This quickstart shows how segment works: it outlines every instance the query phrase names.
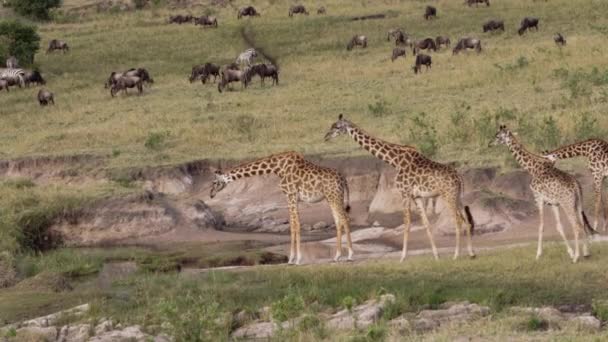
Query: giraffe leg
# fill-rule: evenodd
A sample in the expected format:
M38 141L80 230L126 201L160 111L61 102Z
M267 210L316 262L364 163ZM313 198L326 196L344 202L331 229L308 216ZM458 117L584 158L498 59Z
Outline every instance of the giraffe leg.
M573 263L576 263L578 260L580 255L579 242L579 234L583 229L582 225L577 218L576 211L574 207L564 211L566 211L566 215L571 225L574 232L575 244L575 248L574 255L572 258Z
M544 202L541 198L537 198L536 200L539 213L539 218L538 239L538 243L536 256L536 260L539 260L542 255L542 252L544 224ZM559 218L556 219L559 220Z
M291 238L291 243L290 264L294 264L299 265L301 260L300 239L300 222L297 204L297 195L288 195L288 205L290 214Z
M563 239L567 249L568 253L572 259L573 257L574 259L574 253L571 247L570 246L564 231L561 221L560 217L559 208L558 206L553 206L552 208L553 210L556 222L556 226L559 233Z
M352 243L350 231L350 221L347 213L345 209L341 206L341 219L344 230L347 238L348 252L348 261L352 261L353 259L354 252L352 247Z
M336 253L334 258L334 262L338 262L341 257L342 253L342 222L338 207L334 204L330 204L331 209L334 220L336 227L337 234L336 239Z
M595 193L594 221L593 228L597 231L600 217L600 211L602 207L602 193L603 175L594 175L594 195Z
M423 202L421 199L416 199L416 203L420 212L420 214L422 217L430 243L432 248L433 254L435 259L438 260L438 254L432 233L430 223L426 214Z
M288 264L294 264L295 258L295 254L296 250L295 249L295 229L294 225L295 221L295 216L294 214L291 206L289 206L290 228L290 254Z
M451 210L453 215L452 215L456 224L456 243L455 250L453 258L454 260L458 258L460 250L460 236L462 228L462 222L463 220L459 210L458 209L456 203L452 202L451 202L447 204Z
M467 220L466 225L467 223L467 228L466 232L467 236L467 245L468 251L470 258L474 258L477 256L476 255L473 249L472 242L473 223L474 222L468 222Z
M404 205L404 233L402 253L400 261L403 262L407 255L407 248L409 236L411 225L411 215L410 200L409 196L405 196L403 201Z

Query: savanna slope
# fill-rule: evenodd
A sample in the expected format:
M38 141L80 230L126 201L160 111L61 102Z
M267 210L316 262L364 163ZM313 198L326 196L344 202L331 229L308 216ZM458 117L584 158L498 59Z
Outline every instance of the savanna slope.
M506 156L486 149L498 121L517 128L524 141L539 149L602 134L608 130L608 123L600 119L608 106L608 70L606 38L608 31L608 3L594 0L534 2L519 0L496 1L489 7L470 8L457 1L434 1L440 18L427 22L421 17L426 3L417 1L351 2L331 0L324 2L329 14L320 17L313 12L321 3L305 3L313 15L288 18L288 3L257 0L254 5L263 13L259 18L238 20L232 6L220 7L205 3L192 9L172 10L163 5L140 11L61 16L60 22L39 25L43 48L53 37L67 40L73 49L67 55L39 53L35 58L57 99L57 106L41 110L34 99L37 89L19 90L0 96L1 158L41 155L91 154L108 155L112 167L167 164L203 158L238 158L256 156L292 149L309 154L362 154L359 148L346 139L333 144L323 143L322 134L340 113L386 140L412 144L438 159L463 161L475 164L500 161ZM219 94L215 86L187 83L191 66L208 61L225 64L247 47L241 35L242 29L252 35L257 45L279 60L281 81L279 87L261 87L257 78L251 88ZM484 52L452 56L450 49L433 54L433 70L416 76L412 71L413 58L409 50L406 60L389 61L394 44L386 42L386 30L399 26L418 38L448 35L454 44L459 37L470 35L482 39ZM157 83L143 95L114 98L102 86L110 72L138 66L148 67ZM219 18L219 29L204 29L190 25L167 25L170 13L211 13ZM540 31L518 36L516 30L522 17L528 15L540 17ZM353 34L367 34L370 47L347 52L344 45ZM490 19L504 19L506 33L483 34L480 25ZM351 16L386 12L384 20L348 21ZM569 44L561 50L553 44L552 35L558 31L564 33ZM66 0L65 10L87 3ZM246 5L241 0L235 6Z

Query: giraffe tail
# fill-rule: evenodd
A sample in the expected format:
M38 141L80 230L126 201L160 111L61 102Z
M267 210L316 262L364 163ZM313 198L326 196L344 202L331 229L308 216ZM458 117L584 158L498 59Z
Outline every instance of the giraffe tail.
M464 210L466 217L467 220L471 228L470 227L471 236L474 235L475 222L471 213L470 208L469 206L464 206Z
M345 177L342 174L342 180L344 188L344 208L347 213L349 213L351 209L350 202L350 193L348 185L348 182L347 182Z
M583 225L584 229L588 236L589 235L595 235L599 233L590 225L590 224L586 215L584 211L581 211L582 216L583 220Z

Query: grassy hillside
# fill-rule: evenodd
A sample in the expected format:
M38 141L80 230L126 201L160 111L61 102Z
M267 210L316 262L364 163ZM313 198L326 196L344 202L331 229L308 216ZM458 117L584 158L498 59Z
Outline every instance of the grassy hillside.
M608 123L600 119L608 107L608 70L606 37L608 33L607 2L592 0L572 2L567 0L546 1L510 0L494 1L490 7L469 8L458 1L433 1L439 12L439 19L425 22L421 16L427 1L371 1L349 2L332 0L306 3L312 15L287 18L288 3L280 1L254 1L263 16L253 19L237 20L234 10L210 5L175 11L163 6L140 11L60 16L61 22L40 25L43 49L51 38L67 39L73 49L68 55L39 53L35 58L56 97L56 107L40 108L35 100L36 88L0 94L1 159L30 155L92 153L112 156L113 166L161 164L211 157L244 157L294 149L306 153L339 154L363 154L351 140L324 144L322 136L340 112L376 135L389 140L416 145L439 159L468 161L477 164L499 160L505 156L485 147L499 120L519 129L522 139L540 149L607 132ZM207 62L230 63L246 46L240 33L243 29L252 34L257 44L278 59L281 70L279 87L260 86L258 78L245 92L236 86L235 91L219 94L215 85L189 84L187 78L192 65ZM454 42L466 34L482 39L484 51L453 56L449 50L433 53L433 69L418 76L412 72L413 58L409 50L406 60L389 61L393 45L386 41L386 29L399 26L419 38L448 35ZM134 95L112 99L103 84L110 72L138 66L148 67L157 83L142 96ZM219 29L203 29L190 25L166 25L170 13L212 13L219 18ZM518 36L516 32L520 19L527 15L540 16L540 31ZM506 33L481 34L482 22L495 18L505 19ZM347 52L344 46L353 34L367 34L370 47ZM385 12L389 17L383 20L349 21L350 16ZM565 34L569 44L560 50L551 39L556 30ZM326 5L329 14L321 17L313 13L319 5ZM68 8L78 6L77 0L65 2Z

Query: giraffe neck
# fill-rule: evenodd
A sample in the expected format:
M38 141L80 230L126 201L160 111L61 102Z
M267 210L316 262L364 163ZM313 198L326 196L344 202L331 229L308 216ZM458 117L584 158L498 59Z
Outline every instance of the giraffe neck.
M513 136L510 141L507 145L509 149L519 164L527 171L534 176L541 170L543 170L548 166L554 165L551 161L530 152L518 141Z
M285 154L281 155L275 155L259 159L248 163L242 164L231 169L225 173L227 180L232 181L243 178L273 173L281 176L287 163L297 158L297 155L289 154Z
M407 148L414 150L416 150L410 147L391 143L375 138L356 126L352 124L346 129L351 138L364 148L366 150L376 157L397 168L401 167L403 154Z
M578 156L588 156L598 149L602 145L600 141L595 139L591 139L584 141L562 147L547 153L552 155L556 159L565 159L572 158Z

